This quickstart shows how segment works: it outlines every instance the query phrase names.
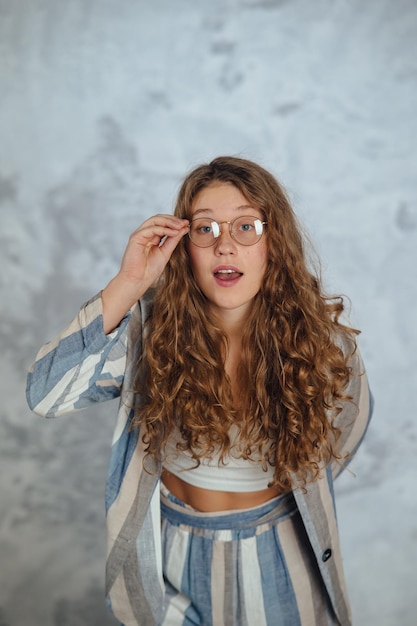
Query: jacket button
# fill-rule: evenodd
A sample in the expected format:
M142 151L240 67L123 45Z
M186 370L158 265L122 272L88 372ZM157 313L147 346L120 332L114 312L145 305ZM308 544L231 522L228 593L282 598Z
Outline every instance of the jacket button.
M322 561L325 562L330 558L332 554L332 550L329 548L325 550L322 555Z

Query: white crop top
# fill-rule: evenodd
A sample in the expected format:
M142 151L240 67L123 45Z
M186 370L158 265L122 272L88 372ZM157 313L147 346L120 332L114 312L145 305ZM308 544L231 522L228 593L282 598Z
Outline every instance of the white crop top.
M268 470L264 472L261 461L242 459L237 445L232 446L230 455L221 463L219 453L211 458L201 458L200 466L196 467L196 462L188 451L178 451L175 446L182 436L177 428L166 443L163 461L163 468L191 485L202 488L230 492L243 492L260 491L266 489L273 478L274 468L268 464Z

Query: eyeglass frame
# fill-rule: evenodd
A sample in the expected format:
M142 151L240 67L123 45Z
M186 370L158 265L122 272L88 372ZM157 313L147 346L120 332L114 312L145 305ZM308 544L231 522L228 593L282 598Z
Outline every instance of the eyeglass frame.
M242 215L237 217L230 221L226 221L218 222L212 218L210 221L211 224L216 224L219 228L219 235L213 235L213 242L208 245L203 246L195 243L191 237L191 227L192 223L200 220L204 220L206 218L201 217L191 220L188 226L188 235L191 243L197 247L202 248L206 248L214 246L219 240L222 233L221 226L223 224L228 224L230 236L240 245L247 247L255 245L260 241L265 231L263 227L267 225L267 221L262 221L262 219L257 216L251 215ZM254 243L248 244L241 243L235 236L233 230L233 224L238 220L246 218L250 218L249 217L259 221L262 226L262 231L258 239Z

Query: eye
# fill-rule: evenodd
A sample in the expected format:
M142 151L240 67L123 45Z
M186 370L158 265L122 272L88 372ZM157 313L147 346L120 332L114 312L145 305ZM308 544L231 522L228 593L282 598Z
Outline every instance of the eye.
M201 233L202 234L210 234L212 231L212 226L210 225L202 225L198 227L197 232Z
M240 223L239 229L242 231L246 232L250 232L253 228L253 223L249 222L245 222L241 224Z
M238 219L235 224L235 229L241 233L243 234L250 233L254 230L255 226L255 218L249 217L246 216Z

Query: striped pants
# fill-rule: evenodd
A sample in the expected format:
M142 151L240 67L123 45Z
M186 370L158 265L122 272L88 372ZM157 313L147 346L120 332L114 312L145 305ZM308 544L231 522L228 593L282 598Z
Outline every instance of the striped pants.
M177 499L162 484L161 489L162 539L164 577L166 586L164 616L160 626L331 626L338 624L332 609L292 494L277 497L265 504L249 509L216 513L201 513Z

